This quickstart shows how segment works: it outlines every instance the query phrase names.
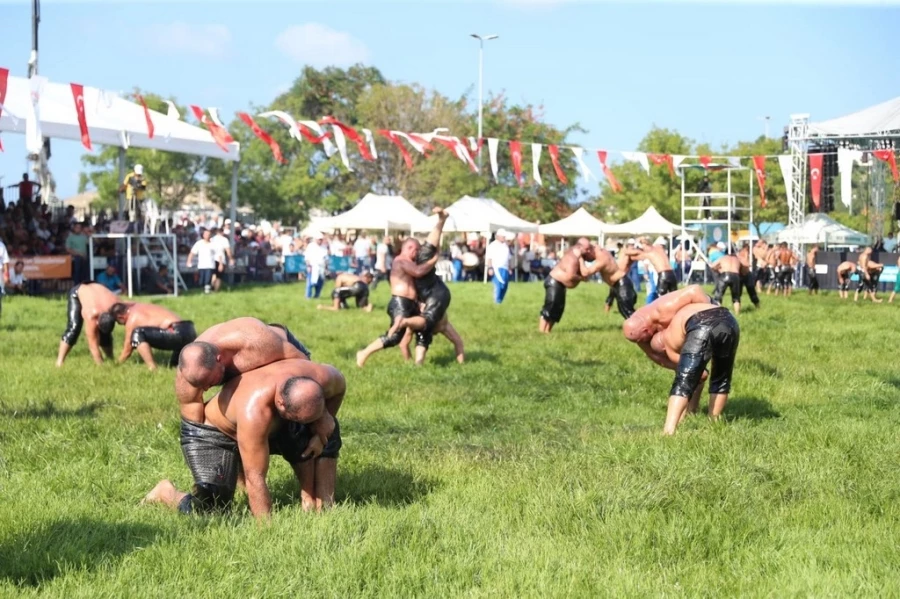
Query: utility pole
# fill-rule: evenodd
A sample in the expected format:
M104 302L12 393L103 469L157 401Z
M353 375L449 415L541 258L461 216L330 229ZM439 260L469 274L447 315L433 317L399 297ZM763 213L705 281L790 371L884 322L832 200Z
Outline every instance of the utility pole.
M35 174L38 182L41 186L41 195L44 202L49 203L55 194L55 183L49 170L48 159L49 144L47 139L43 138L42 150L37 154L29 154L27 158L31 166L30 170ZM32 34L32 45L28 65L28 74L29 80L39 74L38 62L39 42L40 0L32 0L31 30Z
M478 116L478 141L482 140L483 132L483 64L484 42L500 37L494 34L484 36L472 33L471 37L479 40L479 93ZM481 173L483 152L478 152L478 165L479 171Z

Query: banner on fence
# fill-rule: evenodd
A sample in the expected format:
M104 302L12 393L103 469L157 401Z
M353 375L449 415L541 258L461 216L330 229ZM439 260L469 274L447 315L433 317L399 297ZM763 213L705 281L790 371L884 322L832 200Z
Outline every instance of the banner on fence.
M26 257L21 259L24 263L24 274L25 278L30 280L47 279L67 279L71 278L72 269L71 256L67 255L53 255L49 256L44 256Z

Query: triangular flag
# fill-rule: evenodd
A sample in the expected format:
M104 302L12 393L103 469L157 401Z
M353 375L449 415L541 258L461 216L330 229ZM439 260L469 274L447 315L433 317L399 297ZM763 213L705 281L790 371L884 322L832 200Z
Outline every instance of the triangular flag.
M80 132L82 144L88 151L92 151L89 129L87 124L86 117L84 94L84 87L80 84L70 83L70 85L74 101Z
M704 169L708 169L711 163L711 156L705 155L703 155L699 157L699 161L701 165L702 165Z
M524 179L522 175L522 157L521 142L512 139L509 143L511 157L516 179L520 186L524 184Z
M548 149L554 169L558 179L563 185L567 185L568 183L567 179L559 161L559 149L557 145L549 145Z
M269 134L262 130L252 117L248 114L243 112L238 112L237 115L242 121L250 127L253 132L258 138L269 146L275 159L282 164L286 164L287 160L283 156L279 144Z
M353 173L354 169L350 166L349 157L347 152L346 141L342 128L334 126L332 131L336 145L340 154L341 160L347 170Z
M607 151L603 150L598 150L597 153L599 161L601 164L602 170L610 186L614 193L618 193L623 189L621 185L615 177L607 164Z
M406 164L409 169L413 168L412 158L400 140L399 136L389 130L379 129L378 133L386 137L398 147Z
M332 116L325 116L320 121L321 124L331 124L334 131L340 130L356 144L361 155L366 160L373 162L374 158L370 153L365 141L355 129L345 124ZM337 135L335 137L337 141Z
M5 68L0 68L0 117L2 117L3 110L3 106L6 98L8 81L9 70ZM0 152L4 151L3 150L2 142L0 142Z
M596 177L590 170L588 166L585 162L583 157L584 149L580 147L575 146L570 148L575 156L584 179L589 182L593 176L595 180Z
M648 153L647 156L650 161L654 164L658 166L665 164L667 165L671 176L675 176L672 156L667 154L654 154Z
M394 136L406 139L414 149L427 158L428 156L427 152L432 151L434 148L424 139L416 135L406 133L401 131L391 130L390 133Z
M229 152L228 143L227 139L231 137L228 133L210 120L199 106L195 105L189 105L196 119L206 126L216 144L225 152Z
M137 94L136 97L143 108L145 119L147 126L148 138L153 139L155 130L151 115L147 105L143 97L139 94Z
M371 130L363 127L362 131L369 146L370 151L372 155L373 159L377 160L378 157L373 134Z
M542 144L536 143L531 143L533 170L533 177L539 186L542 186L542 181L540 173L539 165L542 149Z
M861 162L863 156L863 152L859 150L852 150L845 148L838 148L837 153L837 160L841 183L841 201L844 206L851 207L852 199L852 169L855 162Z
M677 171L677 170L688 156L682 155L671 155L671 163L673 170Z
M498 172L497 153L499 140L496 138L487 138L491 168L495 182L498 181Z
M779 164L784 180L787 198L788 198L789 203L793 197L793 181L792 176L793 168L792 157L789 155L780 155L778 158Z
M318 136L313 143L322 143L327 158L329 158L337 152L334 142L333 144L329 138L329 134L325 132L321 125L315 121L307 120L299 121L299 128L304 137L307 137L307 132L304 132L304 127L308 128Z
M741 158L739 157L729 157L728 156L727 161L732 167L736 168L740 168L741 166Z
M808 155L810 172L810 190L813 203L816 210L821 210L821 190L823 174L823 170L824 154L818 153Z
M649 162L646 153L642 152L624 152L620 152L624 158L629 161L638 162L645 171L649 174L650 172Z

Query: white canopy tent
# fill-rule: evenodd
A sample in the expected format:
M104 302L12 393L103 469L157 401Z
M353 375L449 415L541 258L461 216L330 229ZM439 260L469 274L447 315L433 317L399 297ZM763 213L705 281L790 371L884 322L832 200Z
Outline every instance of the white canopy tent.
M900 131L900 97L894 99L842 117L816 123L810 123L808 127L808 134L812 137L852 137L856 138L877 136L883 134Z
M420 231L432 228L431 221L428 217L415 208L408 200L400 196L385 196L368 193L351 210L335 216L315 220L315 227L344 230L383 230L386 235L389 230L410 231Z
M777 233L776 240L780 242L795 243L799 245L822 244L826 246L864 246L869 244L869 236L854 230L835 221L825 214L821 213L807 214L801 226L794 225L784 228Z
M534 233L538 232L538 225L527 221L514 215L493 199L464 196L445 209L449 214L443 230L447 232L471 232L480 233L486 236L493 232L503 229L513 232L525 232ZM414 229L419 232L431 230L437 220L437 216L430 216L426 226Z
M240 147L236 142L227 145L227 151L217 145L209 131L180 120L171 119L155 110L148 111L156 133L150 139L144 107L120 97L115 93L84 85L82 101L86 123L92 144L119 147L119 181L125 180L125 149L133 147L216 158L233 162L230 212L232 221L236 221L237 199L237 181ZM35 145L41 145L42 137L78 141L82 139L75 99L70 84L50 82L46 77L25 78L9 75L7 81L7 91L0 117L0 133L8 132L26 135L26 147L33 151ZM129 257L128 272L129 298L132 294L131 262ZM120 195L119 212L120 218L123 210L123 201ZM178 280L177 262L173 271Z
M582 207L579 207L574 213L556 222L539 225L538 229L539 233L549 236L570 237L602 237L608 225L595 217Z
M653 235L659 235L668 237L672 237L683 231L681 226L667 221L652 205L640 216L634 220L619 224L605 224L605 234L609 236L617 235L622 236Z

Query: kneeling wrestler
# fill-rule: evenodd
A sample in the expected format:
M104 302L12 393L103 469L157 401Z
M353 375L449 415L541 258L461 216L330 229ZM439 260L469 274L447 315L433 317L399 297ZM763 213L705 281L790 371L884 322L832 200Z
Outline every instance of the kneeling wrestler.
M181 350L196 339L197 335L193 322L183 319L175 313L161 306L143 303L128 303L120 302L113 305L107 313L100 316L99 325L102 331L106 330L110 332L116 323L125 326L124 347L118 359L119 364L125 362L135 349L151 371L157 368L151 349L168 350L172 351L168 366L173 367L177 366Z
M206 421L202 424L182 419L181 442L184 457L194 479L194 485L190 493L179 492L169 480L162 480L145 498L145 502L160 502L183 513L224 511L230 507L242 471L251 513L259 519L269 518L273 503L266 481L270 455L281 455L291 466L300 484L303 510L328 508L333 504L337 465L341 443L339 423L335 417L346 391L345 378L332 366L296 359L280 361L241 375L228 382L208 403L205 410Z
M372 273L368 271L359 276L352 273L339 273L335 280L335 288L331 295L333 302L333 306L317 305L317 309L324 310L337 311L350 308L346 301L351 297L355 299L356 307L368 312L372 311L373 305L369 303L369 287L374 279Z

